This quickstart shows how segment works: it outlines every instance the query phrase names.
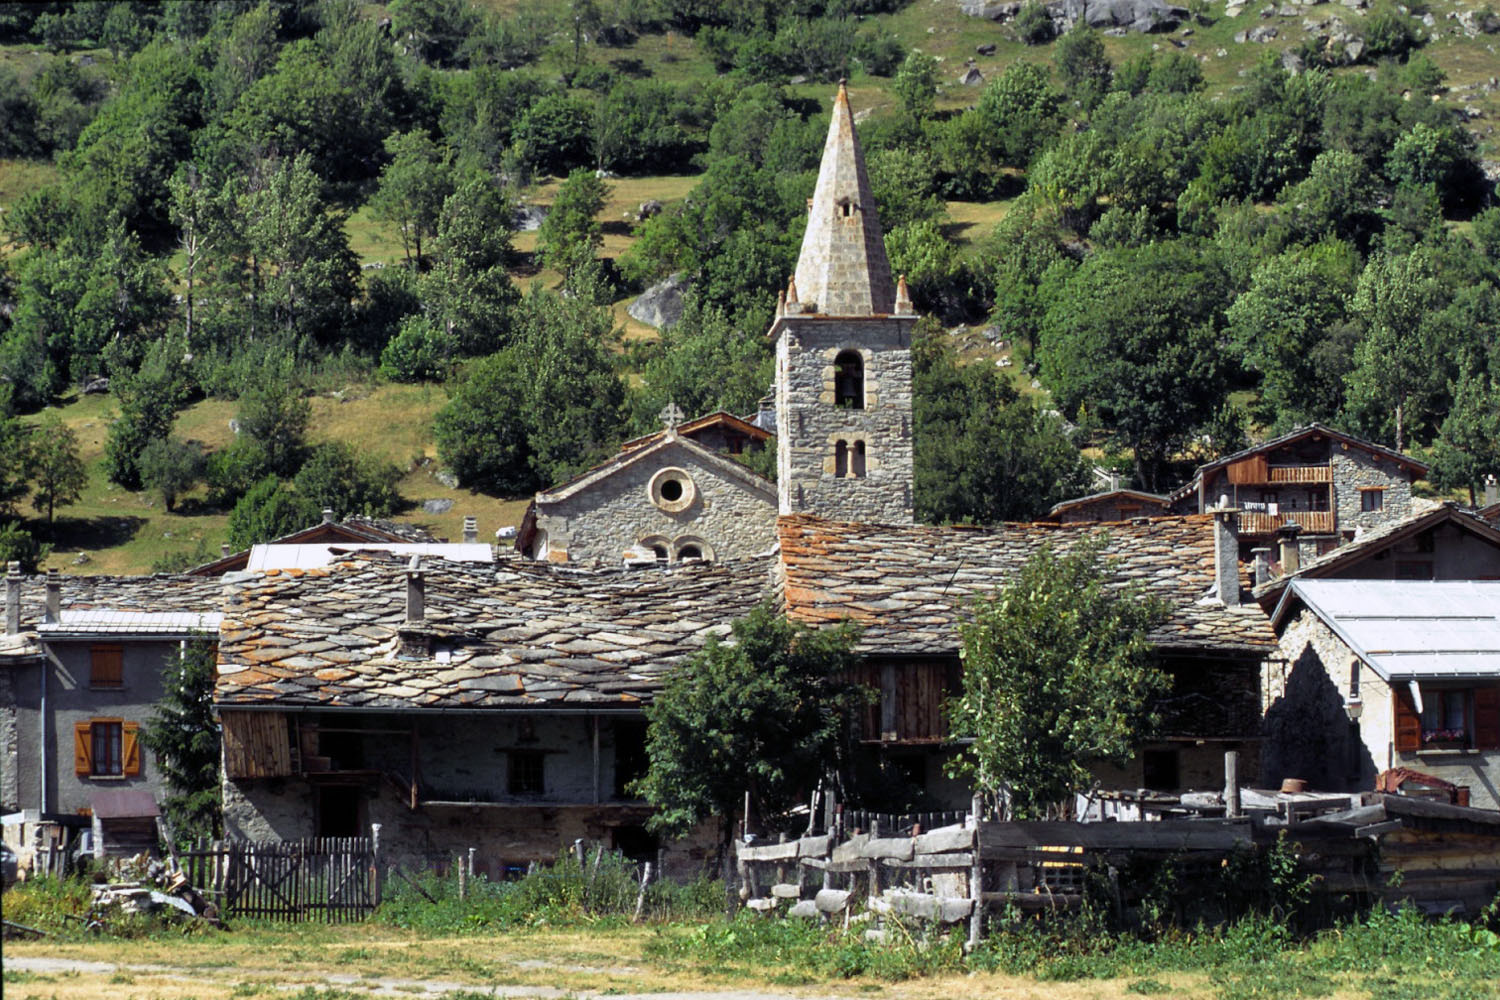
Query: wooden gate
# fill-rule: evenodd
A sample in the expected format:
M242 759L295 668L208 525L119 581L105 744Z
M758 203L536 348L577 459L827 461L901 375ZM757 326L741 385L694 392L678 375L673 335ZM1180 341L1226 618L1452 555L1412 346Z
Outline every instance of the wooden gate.
M338 923L361 921L379 904L379 883L375 850L371 838L311 838L297 841L275 842L228 841L204 844L181 855L181 862L190 882L208 893L226 917L244 917L275 920Z

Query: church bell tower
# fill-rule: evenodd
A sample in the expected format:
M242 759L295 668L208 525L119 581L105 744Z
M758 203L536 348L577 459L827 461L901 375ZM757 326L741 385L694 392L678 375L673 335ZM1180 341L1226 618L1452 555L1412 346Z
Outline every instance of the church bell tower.
M838 520L907 525L913 521L912 374L910 335L916 319L903 279L894 285L845 86L840 82L795 274L781 295L771 333L777 343L776 394L779 513L807 513Z

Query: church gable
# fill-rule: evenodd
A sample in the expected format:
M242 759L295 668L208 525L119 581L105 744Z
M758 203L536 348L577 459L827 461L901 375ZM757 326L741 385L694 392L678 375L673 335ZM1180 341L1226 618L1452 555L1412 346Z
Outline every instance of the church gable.
M537 496L531 555L555 562L611 565L640 560L676 562L736 560L769 551L774 541L775 489L771 483L732 460L721 457L688 440L670 436L650 446L629 452L568 484Z

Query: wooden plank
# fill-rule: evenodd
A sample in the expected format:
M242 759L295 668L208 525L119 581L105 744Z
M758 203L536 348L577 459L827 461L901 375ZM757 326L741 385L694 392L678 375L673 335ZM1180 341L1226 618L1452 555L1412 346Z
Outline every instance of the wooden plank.
M1014 905L1025 911L1051 910L1076 908L1082 905L1082 895L1070 893L1006 892L987 892L982 893L982 904L987 907L998 907L1008 905Z
M1204 850L1222 851L1249 847L1252 842L1249 821L1173 821L1126 823L1033 822L988 822L980 824L978 833L982 857L989 859L992 851L1010 848L1077 847L1089 849Z
M1383 835L1403 828L1404 824L1400 818L1362 826L1355 829L1354 836L1362 838L1377 838Z
M739 857L746 861L784 861L793 860L798 857L799 841L790 841L785 843L749 846L741 845L739 849Z
M831 849L832 835L826 834L821 836L803 837L797 842L798 857L816 856L821 857L827 855Z
M861 851L862 856L866 858L893 858L903 860L910 860L913 855L913 838L872 838L866 842Z
M950 852L941 854L915 854L908 860L889 858L880 859L882 864L889 867L912 869L967 869L972 865L975 855L971 852Z
M975 829L960 826L949 826L923 833L915 838L914 852L918 854L937 854L952 851L962 851L971 850L975 844Z
M858 834L846 840L841 844L835 845L831 853L831 861L837 863L857 860L864 858L863 849L870 839L869 834Z

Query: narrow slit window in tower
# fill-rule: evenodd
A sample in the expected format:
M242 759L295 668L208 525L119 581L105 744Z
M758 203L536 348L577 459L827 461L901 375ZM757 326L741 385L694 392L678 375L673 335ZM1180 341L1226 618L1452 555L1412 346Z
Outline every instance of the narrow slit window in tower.
M866 474L866 443L862 441L857 441L853 443L851 458L851 470L853 478L864 478Z
M839 478L845 477L848 473L849 460L847 443L843 440L838 440L835 445L835 476Z
M838 355L835 361L835 402L838 407L845 408L860 409L864 408L864 378L863 359L857 351L844 351Z

